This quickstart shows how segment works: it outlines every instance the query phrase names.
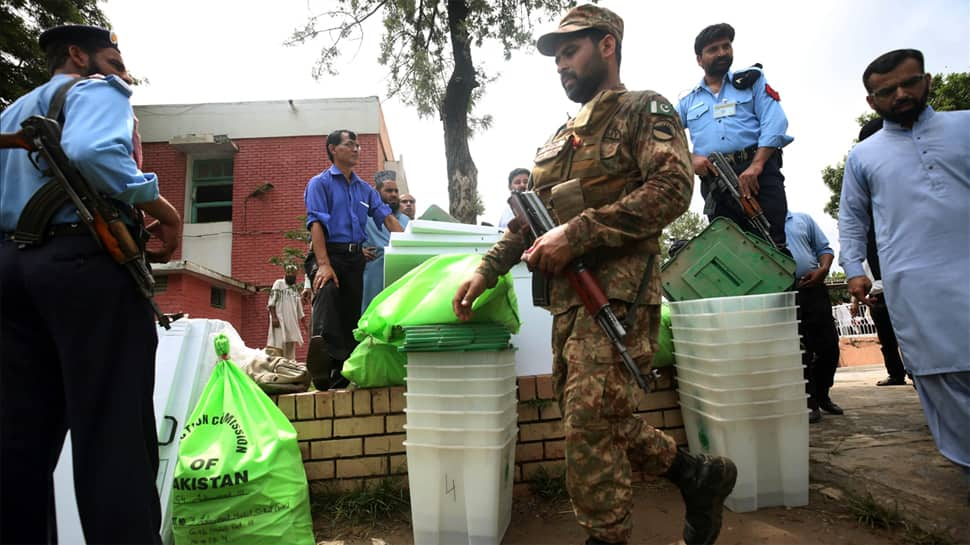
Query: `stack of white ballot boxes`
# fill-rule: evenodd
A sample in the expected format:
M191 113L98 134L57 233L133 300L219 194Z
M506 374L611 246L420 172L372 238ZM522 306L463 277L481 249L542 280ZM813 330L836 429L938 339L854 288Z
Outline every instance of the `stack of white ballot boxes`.
M738 466L738 481L724 505L737 513L773 506L799 506L808 504L808 414L794 291L783 293L702 299L670 303L672 328L679 397L691 452L727 456Z
M423 545L498 545L510 522L517 432L517 412L515 350L495 351L441 352L408 352L406 404L406 446L414 542Z

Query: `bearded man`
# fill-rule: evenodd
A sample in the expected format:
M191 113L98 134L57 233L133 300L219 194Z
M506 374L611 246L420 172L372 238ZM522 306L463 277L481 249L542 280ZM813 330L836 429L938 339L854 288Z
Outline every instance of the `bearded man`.
M734 29L727 23L707 26L696 36L694 47L698 65L704 70L704 78L676 105L682 124L689 131L692 144L692 163L695 171L702 179L701 194L705 201L705 212L712 221L716 217L728 217L744 230L762 236L748 221L743 211L732 197L715 189L713 165L707 156L713 152L721 152L738 176L742 198L757 198L770 225L769 234L777 247L785 248L785 225L787 213L787 201L782 172L782 149L794 140L786 134L788 123L780 104L780 95L768 83L759 66L732 73Z
M970 276L970 217L970 111L936 112L927 103L932 78L925 70L922 52L901 48L876 58L863 73L868 105L885 120L882 129L855 146L847 157L839 210L840 258L852 295L869 305L871 283L863 270L871 212L884 289L884 297L907 368L911 373L930 429L940 452L970 475L970 359L970 292L967 280Z
M634 414L638 401L638 388L623 364L620 355L584 306L562 270L580 257L600 283L616 314L629 325L624 341L635 364L647 370L657 349L660 314L659 237L663 228L689 208L693 179L686 137L672 105L657 92L627 90L619 78L624 21L609 9L587 4L569 10L556 29L538 38L538 52L553 59L566 97L582 106L536 153L530 186L560 225L539 236L530 247L519 219L512 222L501 240L483 257L481 265L458 289L452 303L455 314L462 320L471 319L474 300L522 259L539 274L550 275L548 311L553 314L553 386L563 417L566 483L577 521L588 534L587 545L625 544L631 539L633 495L632 470L669 479L680 489L685 505L684 541L689 545L711 545L719 534L724 499L733 489L738 471L727 458L691 454L678 448L674 439Z

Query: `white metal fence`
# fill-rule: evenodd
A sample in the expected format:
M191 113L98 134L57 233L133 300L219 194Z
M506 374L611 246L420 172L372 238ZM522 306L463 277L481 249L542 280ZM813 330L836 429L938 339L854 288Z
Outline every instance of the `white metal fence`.
M862 304L858 305L855 317L852 314L852 305L848 303L832 306L832 312L836 325L839 336L845 337L871 336L876 334L876 329L874 323L871 318L868 307Z

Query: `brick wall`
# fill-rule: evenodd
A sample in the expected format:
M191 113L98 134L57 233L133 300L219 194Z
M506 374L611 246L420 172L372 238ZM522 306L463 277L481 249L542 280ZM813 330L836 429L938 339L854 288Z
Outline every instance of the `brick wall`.
M305 216L303 194L308 180L332 165L325 154L326 135L233 140L240 150L233 158L232 277L261 289L268 289L276 279L282 277L282 271L268 261L271 256L281 255L283 247L301 245L283 237L285 231L301 228L300 216ZM265 345L269 317L266 308L268 293L261 291L255 295L244 295L232 291L232 308L220 311L209 306L208 286L182 286L177 290L173 288L184 275L171 275L169 290L157 297L161 308L167 312L186 311L194 317L226 319L232 323L248 346L261 347ZM166 143L144 143L144 171L158 174L161 194L167 198L184 217L188 216L185 199L188 157ZM358 138L361 145L360 162L355 171L365 180L373 180L374 174L384 166L384 151L378 134L359 134ZM255 197L249 197L253 190L267 182L274 184L274 190ZM305 359L305 345L298 349L297 359ZM181 253L177 252L172 260L181 259ZM304 311L309 316L309 306Z
M253 297L231 289L226 289L225 308L221 309L211 306L211 292L212 284L206 280L185 274L169 274L168 279L168 285L165 291L156 294L155 300L164 313L183 312L193 318L208 318L224 320L234 325L242 323L245 313L247 300Z
M291 394L275 397L278 406L296 428L308 480L312 483L331 483L342 489L352 489L365 482L375 482L390 477L404 477L407 465L405 448L402 443L407 435L403 427L406 421L404 387L395 387ZM562 474L564 461L564 445L561 416L553 394L550 375L518 377L518 434L516 451L515 494L529 494L529 482L541 466L551 475ZM641 395L637 412L648 424L666 431L680 444L687 444L673 378L673 368L663 369L657 390L646 396Z

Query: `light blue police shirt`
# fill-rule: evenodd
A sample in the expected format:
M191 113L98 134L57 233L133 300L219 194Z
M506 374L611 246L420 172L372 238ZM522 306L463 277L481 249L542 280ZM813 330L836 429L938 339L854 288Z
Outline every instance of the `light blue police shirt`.
M155 200L160 196L156 174L140 172L132 156L134 116L129 100L131 92L126 84L112 75L102 79L87 79L76 84L69 92L63 109L65 122L62 131L61 146L71 162L97 191L116 200L132 205ZM24 149L0 149L0 232L6 233L14 231L22 211L33 194L49 180L31 163ZM9 133L20 131L22 121L33 115L46 115L52 98L59 87L73 76L61 74L52 77L50 81L21 97L0 114L0 132ZM80 221L73 204L68 204L53 216L52 224L76 223ZM46 168L46 164L38 157L40 168Z
M887 119L882 129L854 147L846 160L839 211L840 263L849 279L864 275L862 263L865 258L870 202L886 302L907 368L916 376L970 370L970 198L970 111L936 112L928 106L909 130Z
M786 217L785 229L787 244L796 262L795 278L799 279L812 270L818 269L820 265L819 260L824 254L835 255L826 236L811 216L805 213L789 211Z
M677 109L684 127L689 130L692 146L692 153L706 156L713 152L729 153L739 151L752 146L771 148L783 148L794 140L786 134L788 122L780 103L769 95L766 90L768 84L763 74L749 89L739 90L730 83L734 72L730 72L725 75L719 94L715 95L703 80L687 95L678 102ZM730 109L723 106L734 103L734 114L715 117L715 105L721 105L718 111L727 113Z
M383 202L377 191L352 172L349 184L345 174L334 165L322 173L310 179L305 190L304 198L307 212L306 225L309 230L313 222L319 222L323 228L328 243L345 243L360 244L366 239L365 225L369 216L377 223L383 224L385 217L391 213L389 206Z

